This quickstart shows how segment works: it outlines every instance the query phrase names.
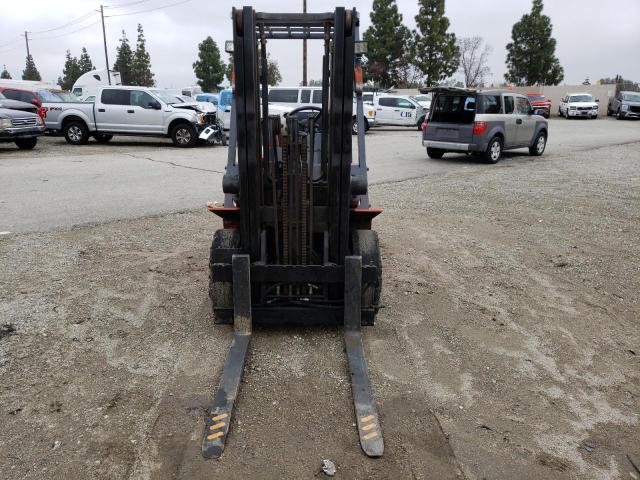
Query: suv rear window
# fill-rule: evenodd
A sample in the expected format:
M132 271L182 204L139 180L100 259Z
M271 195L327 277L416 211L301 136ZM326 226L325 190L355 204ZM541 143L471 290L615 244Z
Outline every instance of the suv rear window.
M278 89L276 90L270 90L268 96L269 102L280 103L298 103L298 89Z
M476 97L472 95L455 95L439 94L436 98L434 107L432 103L432 112L431 121L441 123L473 123L475 116Z
M501 108L500 95L479 95L477 103L477 113L482 114L497 114L501 113Z

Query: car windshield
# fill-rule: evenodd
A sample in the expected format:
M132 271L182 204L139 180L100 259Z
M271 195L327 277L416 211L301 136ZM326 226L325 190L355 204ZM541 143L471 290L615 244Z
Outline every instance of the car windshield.
M179 103L178 99L173 95L165 91L161 90L154 89L149 91L166 103L169 104Z
M1 92L0 94L0 101L2 99L6 99L6 98Z
M60 97L64 102L76 102L78 101L78 97L69 92L64 91L66 92L56 92L56 95Z
M593 102L593 98L591 95L585 94L587 95L574 95L570 97L569 101L572 102Z
M623 96L623 100L627 101L636 102L640 102L640 94L626 94Z
M37 90L37 95L40 99L41 101L46 102L64 102L63 98L57 94L46 90L39 90L38 92Z
M542 95L528 95L528 97L530 100L537 101L544 101L547 99Z

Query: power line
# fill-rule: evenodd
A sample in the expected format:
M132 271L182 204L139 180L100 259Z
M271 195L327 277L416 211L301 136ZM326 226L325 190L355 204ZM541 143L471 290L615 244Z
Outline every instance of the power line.
M194 0L182 0L182 1L167 5L157 7L145 10L121 14L117 14L106 16L105 15L106 18L124 16L132 15L149 12L163 9L183 4Z
M39 31L29 31L28 33L32 34L36 34L47 33L53 31L62 29L67 27L81 22L98 13L94 10L90 12L67 23L57 27L45 30Z
M18 35L20 36L16 36L14 40L8 42L0 45L0 48L13 44L19 41L21 42L22 40L22 35Z
M148 2L152 0L138 0L136 1L135 1L119 5L105 5L104 7L105 9L114 8L118 9L121 8Z
M78 29L62 34L53 36L36 38L30 38L31 42L32 41L48 40L58 38L69 35L84 30L97 24L101 22L98 19L97 21L90 24L84 26Z

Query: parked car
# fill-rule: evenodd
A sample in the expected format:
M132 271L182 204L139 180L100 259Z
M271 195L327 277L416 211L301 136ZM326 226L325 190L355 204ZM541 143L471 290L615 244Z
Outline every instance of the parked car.
M322 106L322 87L308 87L274 87L269 89L268 98L270 104L280 105L292 109L307 105L318 106ZM376 125L377 122L375 109L363 103L363 110L365 130L369 130L370 127ZM354 99L353 109L352 132L355 136L357 133L356 110L356 104ZM221 103L224 90L220 95Z
M472 153L482 157L488 163L498 162L504 150L528 148L530 155L537 156L544 154L548 137L548 121L539 115L540 111L534 110L526 96L507 91L489 90L480 92L472 89L437 87L433 89L434 97L430 114L422 125L423 137L422 143L430 158L438 159L448 152L457 152Z
M20 149L33 149L37 143L37 137L43 134L45 129L44 123L41 117L35 113L9 109L4 108L0 108L0 143L13 142Z
M9 99L0 92L0 108L16 110L32 113L38 113L38 108L33 103Z
M530 102L533 108L539 110L541 115L548 119L550 116L552 101L546 98L543 94L539 93L527 93L526 95Z
M209 102L216 106L218 106L219 99L219 95L218 94L206 93L202 93L204 94L200 94L196 95L196 101L201 102Z
M640 118L640 92L626 91L618 91L615 96L609 98L607 110L607 115L610 116L615 114L618 119L631 118Z
M158 136L171 138L174 144L179 147L194 147L200 134L210 125L217 121L216 114L212 112L206 113L199 109L196 103L178 103L177 99L161 90L142 87L120 87L99 87L94 103L81 102L44 104L47 109L46 124L47 129L64 134L68 143L75 145L86 144L92 135L99 143L106 143L115 135ZM204 141L210 139L201 137Z
M420 105L417 101L408 96L388 94L376 95L373 98L373 106L376 110L376 119L378 125L388 125L414 127L420 130L422 124L428 112L425 108Z
M64 102L63 98L58 94L63 92L58 90L39 88L30 89L27 87L23 88L0 86L0 91L6 98L24 102L31 103L37 107L41 107L43 102Z
M568 119L572 118L581 117L596 119L598 115L598 100L593 98L592 94L586 93L575 93L571 94L567 94L560 102L559 107L559 115Z
M418 94L420 95L415 95L410 98L412 98L416 101L427 111L431 110L430 109L432 99L432 95L430 94Z

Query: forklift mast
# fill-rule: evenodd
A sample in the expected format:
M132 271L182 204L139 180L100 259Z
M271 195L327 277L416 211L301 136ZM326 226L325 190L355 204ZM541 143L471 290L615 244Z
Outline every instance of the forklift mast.
M381 456L383 451L382 435L368 377L360 325L373 325L379 306L381 287L381 265L377 234L371 230L371 220L382 211L369 207L362 99L362 70L360 66L359 17L355 9L338 8L329 13L263 13L246 6L232 11L234 72L232 76L233 99L228 159L223 182L224 206L209 206L209 210L222 218L224 228L215 232L211 249L210 270L210 293L216 323L234 323L234 336L213 405L207 418L202 453L208 457L220 457L224 448L254 321L273 324L343 324L360 442L367 456ZM269 113L267 70L267 41L280 39L313 39L325 42L322 63L322 106L303 106L288 112L285 119ZM356 102L357 140L357 160L353 162L352 141L354 93Z

